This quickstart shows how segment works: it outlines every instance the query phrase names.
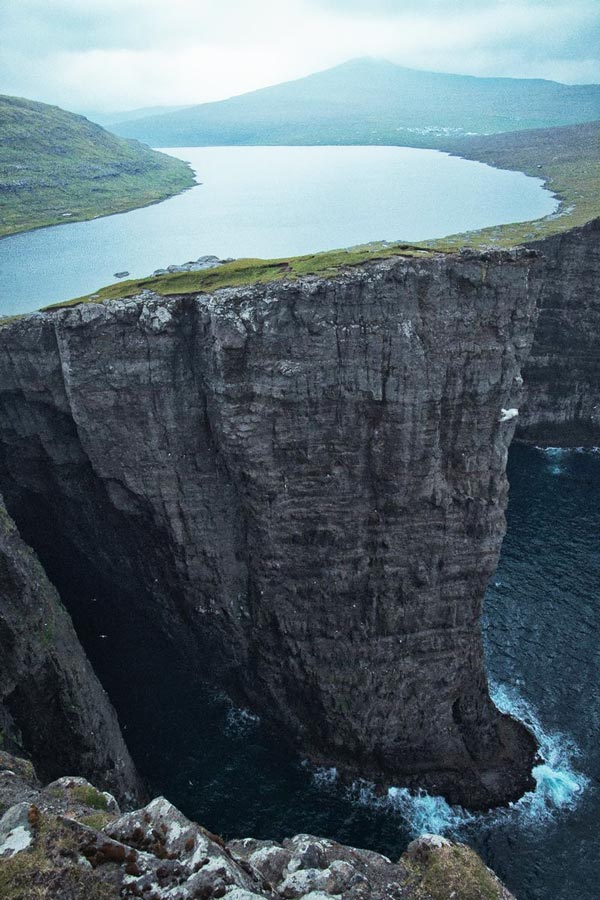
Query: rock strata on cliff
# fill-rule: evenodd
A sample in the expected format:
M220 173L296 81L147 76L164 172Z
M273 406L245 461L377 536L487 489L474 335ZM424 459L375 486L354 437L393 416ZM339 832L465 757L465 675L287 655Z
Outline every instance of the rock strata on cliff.
M0 733L4 748L17 748L30 754L43 777L49 778L65 771L82 771L129 802L140 798L141 786L120 731L115 713L79 643L70 618L35 555L22 541L0 498Z
M517 433L519 439L543 445L568 446L600 446L600 218L584 226L552 237L531 246L542 254L539 263L541 286L538 323L530 356L524 368L525 393Z
M516 421L504 412L520 406L520 372L531 343L539 290L535 254L521 250L381 261L336 275L167 299L151 295L27 316L0 330L0 481L8 507L64 596L101 598L93 607L113 623L153 622L161 632L161 647L170 646L267 718L315 759L375 778L423 787L477 808L513 799L531 784L529 772L535 748L525 728L497 711L488 697L479 624L482 597L496 565L505 526L506 458Z
M5 900L70 898L74 900L112 900L141 897L145 900L262 900L453 900L514 900L510 894L470 848L431 834L414 841L396 864L378 853L356 849L304 833L280 842L245 839L226 842L185 817L163 797L156 798L144 808L121 815L114 799L80 778L62 778L42 789L23 761L0 755L0 896ZM11 805L1 814L7 796Z

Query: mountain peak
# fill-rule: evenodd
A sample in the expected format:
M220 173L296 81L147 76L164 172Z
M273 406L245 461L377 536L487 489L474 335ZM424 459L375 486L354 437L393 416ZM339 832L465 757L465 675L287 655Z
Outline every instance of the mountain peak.
M113 123L114 132L129 137L135 137L156 147L214 145L388 144L410 146L439 146L450 137L466 134L485 134L575 124L597 119L600 102L600 86L570 86L530 79L502 79L430 72L407 68L384 58L366 56L348 60L338 65L307 76L219 101L203 104L167 114Z

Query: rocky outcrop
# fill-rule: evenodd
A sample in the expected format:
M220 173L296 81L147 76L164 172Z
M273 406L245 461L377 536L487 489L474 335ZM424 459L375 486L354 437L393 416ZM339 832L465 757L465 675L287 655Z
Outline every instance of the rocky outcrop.
M540 253L541 287L538 322L530 356L524 368L525 393L517 433L518 439L542 445L568 446L600 446L600 218L582 227L568 231L532 245Z
M23 750L33 757L42 776L48 779L66 771L82 771L116 793L127 802L138 800L142 793L140 783L121 734L115 713L79 643L70 618L35 555L22 541L0 498L0 735L3 747Z
M481 601L501 547L507 491L505 464L520 402L520 372L532 339L540 282L536 255L521 250L381 261L328 278L312 278L168 299L152 295L31 315L0 329L0 481L10 510L75 615L82 598L92 598L79 620L95 615L133 629L130 652L135 654L136 627L151 620L158 631L157 648L175 647L202 675L214 677L317 760L371 777L425 787L454 801L478 808L513 799L529 786L534 743L524 728L495 709L488 696L479 626Z
M77 900L112 900L142 897L146 900L209 900L216 897L237 900L437 900L513 900L510 894L470 848L452 843L439 836L427 835L413 842L397 863L377 853L357 849L302 833L280 843L247 839L226 842L185 817L164 798L156 798L144 808L121 815L114 799L80 778L62 778L42 789L32 773L25 771L23 761L0 757L0 814L7 795L11 804L0 818L0 895L7 900L21 900L26 896L47 900L65 896Z

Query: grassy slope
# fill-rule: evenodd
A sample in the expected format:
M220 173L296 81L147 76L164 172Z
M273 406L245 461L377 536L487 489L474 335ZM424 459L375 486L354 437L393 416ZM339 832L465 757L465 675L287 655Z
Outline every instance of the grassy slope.
M310 274L329 276L344 268L372 260L402 255L422 258L440 252L453 252L463 246L511 246L573 227L600 216L600 122L585 125L466 139L448 144L447 149L459 155L480 160L503 168L518 169L544 179L550 188L561 197L561 213L532 223L501 226L414 245L408 244L373 244L347 250L339 250L281 260L241 259L214 269L197 272L152 277L122 282L108 286L87 297L56 304L48 308L55 308L84 302L129 297L147 289L164 296L213 291L217 289L298 277Z
M446 142L443 148L457 155L486 163L494 167L521 171L544 180L545 186L561 200L557 214L533 221L494 227L424 243L428 246L449 250L465 245L476 246L487 245L505 247L539 239L582 224L600 215L600 121L578 125L468 138Z
M116 137L84 118L55 107L19 98L0 96L0 236L61 222L80 220L127 210L162 200L194 184L193 174L186 163L156 152L135 142Z

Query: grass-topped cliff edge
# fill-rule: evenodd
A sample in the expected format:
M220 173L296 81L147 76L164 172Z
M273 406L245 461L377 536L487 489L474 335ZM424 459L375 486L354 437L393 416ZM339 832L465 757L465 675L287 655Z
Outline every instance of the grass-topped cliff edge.
M162 200L192 186L196 181L187 163L153 150L135 141L117 137L84 118L56 107L20 98L0 96L0 237L25 230L125 211Z
M156 276L120 282L100 289L92 294L53 305L47 309L133 296L146 289L165 296L209 292L226 287L234 287L310 275L332 276L342 269L371 261L400 255L422 258L441 252L452 253L465 246L480 248L492 247L501 249L526 243L581 225L600 216L600 121L581 125L512 133L457 140L448 145L448 151L502 168L520 170L540 178L560 199L558 212L537 221L505 225L420 243L376 243L363 246L283 259L239 259L213 269Z

